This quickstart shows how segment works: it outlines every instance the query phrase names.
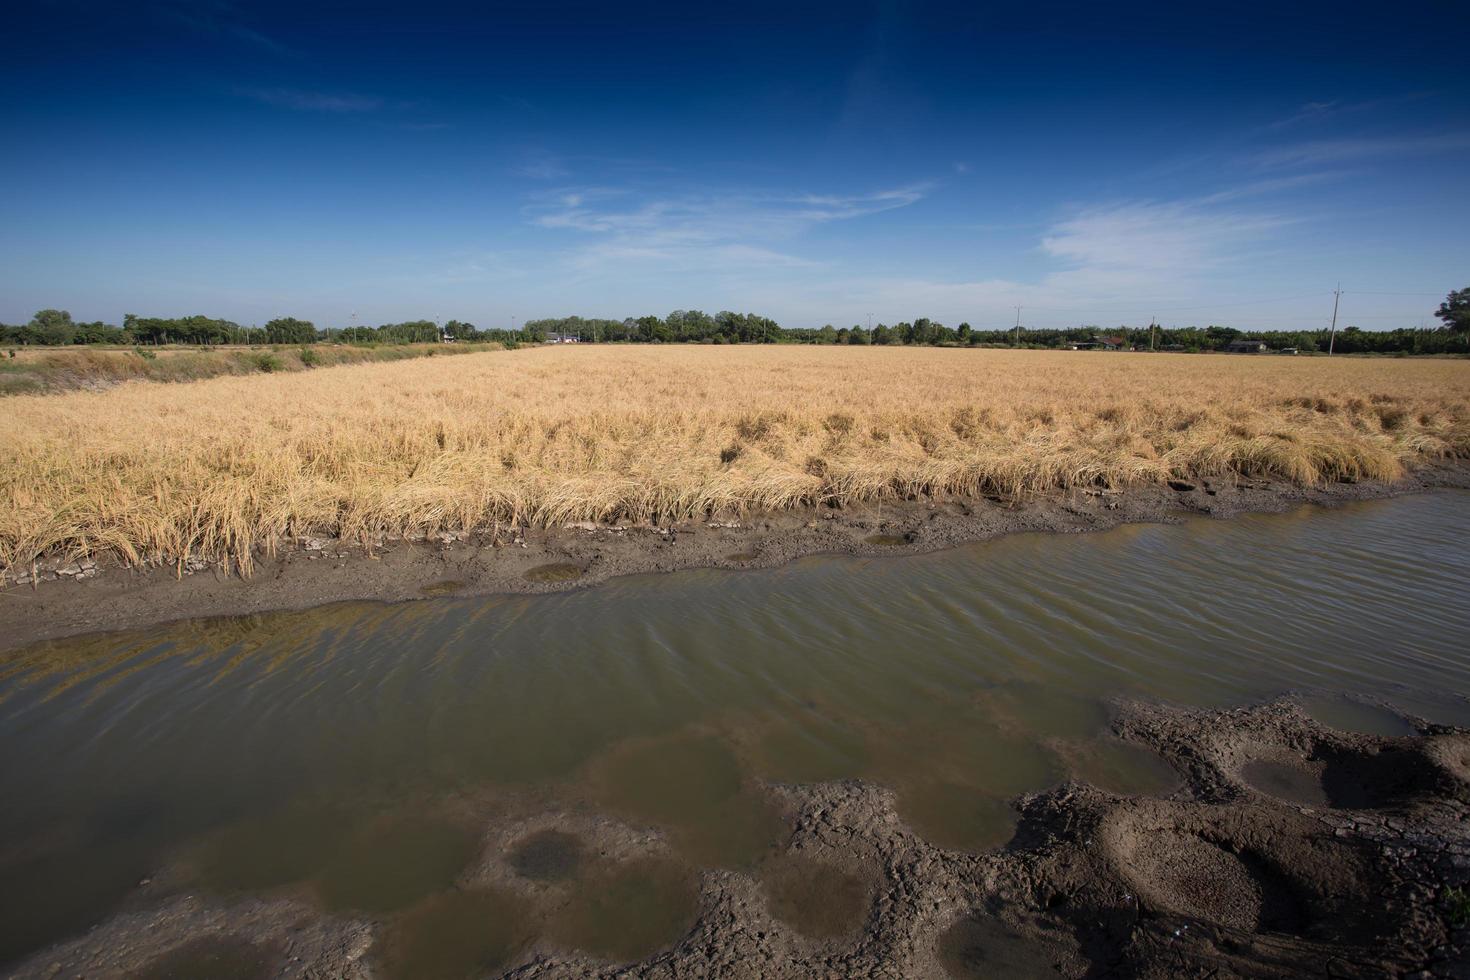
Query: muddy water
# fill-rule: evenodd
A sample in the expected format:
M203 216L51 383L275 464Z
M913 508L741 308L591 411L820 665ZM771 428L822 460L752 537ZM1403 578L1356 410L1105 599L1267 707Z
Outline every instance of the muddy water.
M287 895L385 923L375 957L390 976L461 976L502 966L536 945L577 948L614 961L633 960L676 940L692 921L700 869L744 869L762 880L772 912L817 940L860 929L877 883L780 855L786 824L760 784L861 777L892 787L904 818L936 844L973 851L1005 845L1015 821L1007 800L1073 777L1124 793L1165 793L1174 777L1159 759L1107 736L1110 697L1133 696L1215 707L1297 691L1319 720L1344 729L1397 735L1409 726L1391 706L1436 721L1470 725L1470 493L1445 493L1282 515L1128 528L1094 536L1022 535L927 556L806 560L778 570L694 572L624 579L593 590L541 597L435 598L397 606L341 605L306 612L185 623L147 631L47 644L0 658L0 964L85 929L114 911L179 891ZM218 946L182 951L218 975L249 975L259 950ZM609 827L658 846L611 846L586 827ZM969 946L959 940L949 959L965 963Z

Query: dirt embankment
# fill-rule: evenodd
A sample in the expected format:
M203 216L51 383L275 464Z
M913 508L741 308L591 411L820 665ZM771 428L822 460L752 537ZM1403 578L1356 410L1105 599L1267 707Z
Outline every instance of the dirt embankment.
M429 541L377 539L366 544L308 537L289 542L274 558L261 557L252 576L246 579L196 559L180 567L129 569L98 562L52 562L29 569L13 569L0 580L0 649L81 633L137 627L176 619L295 609L348 600L400 601L434 596L548 592L596 584L621 575L699 567L749 568L773 566L818 553L867 555L927 552L1016 532L1080 532L1106 530L1130 522L1178 522L1190 516L1230 517L1241 513L1280 511L1305 504L1327 505L1441 488L1470 488L1470 464L1461 462L1429 467L1398 483L1340 483L1314 487L1260 480L1206 480L1118 491L1082 490L1020 499L933 497L863 508L813 508L761 515L733 515L669 527L576 524L552 529L504 528L496 534L444 535Z
M1166 798L1120 796L1078 783L1020 799L1021 820L1013 841L999 851L977 855L935 848L901 822L889 791L861 782L766 787L791 822L781 855L807 880L824 882L816 917L791 914L780 880L742 872L708 871L699 876L693 922L670 948L632 963L593 959L545 939L504 949L502 961L484 972L519 977L989 977L993 976L1138 977L1466 977L1470 944L1470 732L1418 723L1419 735L1388 737L1347 734L1320 726L1289 700L1227 712L1188 711L1140 703L1120 704L1114 726L1119 737L1156 750L1177 769L1182 783ZM392 941L372 920L326 916L293 899L252 899L233 903L196 894L134 903L132 910L21 965L15 976L123 976L221 957L274 976L380 977ZM668 846L657 833L595 814L550 811L494 816L483 835L481 856L458 883L465 893L494 888L524 908L555 902L579 854L618 866L661 859Z

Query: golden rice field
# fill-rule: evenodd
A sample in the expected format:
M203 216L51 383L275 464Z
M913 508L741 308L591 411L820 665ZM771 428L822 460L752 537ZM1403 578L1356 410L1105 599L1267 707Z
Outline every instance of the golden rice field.
M1470 454L1470 361L1156 355L1081 352L784 346L780 347L559 347L168 384L138 382L104 391L9 397L0 408L0 565L27 565L40 555L114 553L127 562L230 559L247 571L254 551L298 533L335 534L347 538L595 520L665 521L831 501L877 501L933 492L1018 494L1086 486L1128 487L1183 476L1270 476L1306 484L1335 479L1394 479L1423 461Z

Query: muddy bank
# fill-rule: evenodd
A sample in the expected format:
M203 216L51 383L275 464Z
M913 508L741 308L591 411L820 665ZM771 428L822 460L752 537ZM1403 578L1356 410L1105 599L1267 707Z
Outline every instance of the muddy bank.
M776 853L755 870L697 872L678 866L658 831L601 814L557 809L487 815L478 858L460 874L456 889L426 905L420 916L483 922L472 949L444 949L450 974L525 977L1090 976L1470 977L1470 732L1417 722L1418 734L1390 737L1344 733L1321 726L1290 700L1213 713L1122 703L1113 727L1118 737L1159 753L1179 772L1180 786L1164 798L1120 795L1074 783L1018 800L1021 819L1013 840L1001 850L975 855L934 847L898 818L891 792L862 781L765 787L790 829ZM403 944L425 940L364 916L328 916L292 896L224 900L147 884L124 911L83 937L39 954L17 968L14 977L167 975L178 964L210 963L239 976L391 977ZM630 921L628 930L668 935L662 951L636 959L581 951L606 937L530 927L573 900L573 880L616 894L629 868L694 896L688 920Z
M1278 512L1302 505L1330 505L1444 488L1470 488L1470 464L1460 462L1427 468L1396 484L1362 483L1303 487L1282 482L1212 480L1132 489L1125 492L1083 490L1011 500L996 498L927 498L873 507L815 508L764 515L734 515L671 527L574 525L551 529L509 528L494 534L445 534L429 541L377 539L364 545L308 536L286 543L275 558L262 557L248 579L196 560L164 568L122 568L104 561L52 562L30 569L11 569L0 582L0 651L63 636L137 627L179 619L298 609L347 600L400 601L437 596L548 592L590 586L621 575L702 567L745 568L772 567L811 554L886 555L932 551L1016 532L1080 533L1140 522L1179 522L1191 516L1229 517L1246 512Z

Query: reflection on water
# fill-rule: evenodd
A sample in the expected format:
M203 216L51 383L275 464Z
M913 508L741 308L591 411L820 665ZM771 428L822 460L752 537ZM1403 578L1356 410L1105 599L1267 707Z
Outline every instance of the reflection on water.
M443 948L447 970L506 957L543 935L616 960L670 941L690 921L696 869L725 868L767 875L787 831L761 783L864 778L888 785L913 828L943 846L977 849L1005 844L1015 821L1010 799L1073 777L1119 792L1166 793L1175 777L1158 759L1109 737L1107 699L1121 695L1219 707L1299 689L1315 692L1307 708L1324 723L1356 730L1404 730L1396 714L1337 694L1378 697L1433 721L1470 723L1469 605L1459 595L1470 574L1470 494L1448 493L1286 515L1127 528L1095 536L1022 535L927 556L810 559L776 570L694 572L624 579L590 591L537 597L445 598L394 606L343 604L305 612L219 619L41 645L0 658L0 780L8 799L0 814L0 962L97 922L145 877L171 866L192 886L227 893L288 889L329 907L369 911L395 921L394 970L412 972L419 948ZM566 856L567 840L520 858L564 899L474 945L427 939L496 907L496 893L462 889L488 825L528 801L658 829L673 851L631 863Z

